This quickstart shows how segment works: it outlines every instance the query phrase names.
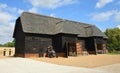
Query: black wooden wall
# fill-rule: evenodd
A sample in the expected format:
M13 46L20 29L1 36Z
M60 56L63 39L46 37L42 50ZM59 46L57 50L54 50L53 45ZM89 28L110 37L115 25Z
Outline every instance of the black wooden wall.
M14 34L14 36L13 36L15 39L15 54L24 54L25 42L24 43L25 36L22 30L22 27L21 22L19 17L16 21L15 29Z
M86 38L85 41L85 47L90 54L97 54L97 49L95 45L96 44L106 44L108 42L101 37L88 37L90 38ZM93 51L93 52L92 53L92 51Z
M95 37L95 43L98 44L103 44L104 42L102 37Z
M88 37L90 38L86 38L85 41L85 47L87 50L89 54L96 54L95 41L94 37Z
M77 37L77 35L66 34L60 33L56 35L53 37L53 46L56 52L59 53L65 53L66 55L67 57L68 55L68 50L66 46L67 45L69 44L67 43L76 43Z
M52 43L53 47L54 50L59 53L64 52L64 49L62 49L62 35L60 34L58 34L54 36L53 36L52 40L53 39Z
M42 35L38 34L29 34L27 33L25 37L25 53L29 53L34 54L35 53L40 55L38 56L43 56L43 53L45 53L47 49L48 46L52 46L52 37L48 35L46 35L40 34Z
M77 40L77 35L69 34L62 34L62 48L64 51L66 55L67 58L69 55L70 50L69 49L70 43L74 43L74 48L76 48L76 45L75 44ZM77 50L75 49L74 49L75 51Z
M23 34L21 22L19 17L16 22L15 31L14 33L15 43L16 41L15 46L15 50L16 48L15 53L18 54L30 53L28 54L38 53L41 57L46 50L48 46L53 46L53 48L56 52L60 53L58 52L62 53L60 52L66 53L66 57L68 54L67 55L68 51L66 47L67 44L68 46L68 43L75 43L81 41L83 42L83 49L87 49L88 52L91 53L90 51L94 51L94 53L96 52L95 45L95 43L106 43L106 40L103 40L103 38L90 37L86 38L77 38L77 35L69 34L65 34L61 33L54 35L38 34L28 33L24 33Z

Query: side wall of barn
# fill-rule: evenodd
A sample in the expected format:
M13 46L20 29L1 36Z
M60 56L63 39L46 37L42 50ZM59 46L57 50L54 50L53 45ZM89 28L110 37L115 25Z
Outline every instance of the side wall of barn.
M85 39L85 47L87 50L89 54L96 54L95 41L94 37L89 37Z
M15 39L15 56L22 56L23 57L24 56L25 44L24 39L25 41L25 36L22 30L22 27L21 22L19 17L16 21L15 29L14 34L14 36L13 36Z
M48 35L46 35L40 34L42 35L38 34L40 35L36 34L29 34L27 33L25 37L25 57L43 57L45 52L46 52L48 46L52 46L52 37Z
M103 54L107 53L107 49L106 44L107 44L107 40L102 38L103 37L95 37L95 43L96 53L99 54Z
M73 48L74 46L74 49L76 48L75 43L76 43L77 37L77 35L69 34L58 33L60 34L56 34L53 38L53 46L58 56L67 57L69 56L69 52L70 52L69 48L72 47ZM75 44L73 46L70 46L70 44ZM73 51L77 52L76 51L76 50Z

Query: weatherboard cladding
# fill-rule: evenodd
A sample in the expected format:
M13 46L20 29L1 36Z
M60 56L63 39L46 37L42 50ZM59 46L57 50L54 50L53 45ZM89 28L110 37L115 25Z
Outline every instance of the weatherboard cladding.
M23 12L21 16L20 17L22 25L23 31L23 32L27 33L31 33L44 34L54 35L60 33L75 34L79 36L77 37L84 37L97 36L105 38L107 38L105 34L98 29L98 28L93 25L88 24L84 23L77 22L68 20L66 20L58 18L51 17L37 14L27 12Z

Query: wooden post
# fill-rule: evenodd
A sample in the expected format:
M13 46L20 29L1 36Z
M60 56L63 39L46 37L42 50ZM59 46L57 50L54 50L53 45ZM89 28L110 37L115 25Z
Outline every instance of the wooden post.
M96 56L97 54L97 48L96 39L94 39L95 51Z

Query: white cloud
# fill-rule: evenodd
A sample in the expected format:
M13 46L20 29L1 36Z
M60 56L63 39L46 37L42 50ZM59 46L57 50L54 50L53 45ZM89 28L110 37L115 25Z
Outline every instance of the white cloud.
M105 21L112 20L117 24L119 24L120 22L120 11L118 10L113 10L105 12L91 14L90 16L92 16L92 20L97 21Z
M39 10L35 7L34 7L29 10L28 11L30 12L37 13L38 11Z
M110 3L114 0L99 0L96 4L96 8L101 8L108 4L109 3Z
M30 4L32 4L33 7L40 8L38 7L47 8L54 9L61 6L75 3L78 1L76 0L28 0Z
M25 11L23 10L19 9L17 10L20 15L21 13Z
M120 29L120 25L119 25L116 27Z
M24 11L24 10L12 7L10 7L6 4L4 4L0 3L0 11L3 11L11 14L14 15L19 14L17 13L22 14L20 13Z
M99 21L106 21L110 19L110 17L116 13L116 10L111 10L113 11L101 12L103 13L92 14L92 20Z
M23 10L11 7L10 7L6 4L1 4L0 2L0 43L4 43L9 42L13 40L12 37L15 23L15 19L17 18L17 14L21 13Z
M50 16L52 17L56 17L54 13L51 13Z
M117 12L116 12L115 16L115 20L116 22L120 22L120 11L119 11Z
M0 9L6 8L8 6L5 4L1 4L0 2Z
M5 24L1 24L0 22L0 29L1 27L0 32L0 43L4 43L12 41L12 36L14 28L14 22L8 21L7 20Z
M4 25L0 25L0 29L1 27L0 32L0 36L8 36L13 32L14 24L12 21L11 23Z
M16 18L15 16L10 14L6 12L0 11L0 23L2 24L6 24Z

